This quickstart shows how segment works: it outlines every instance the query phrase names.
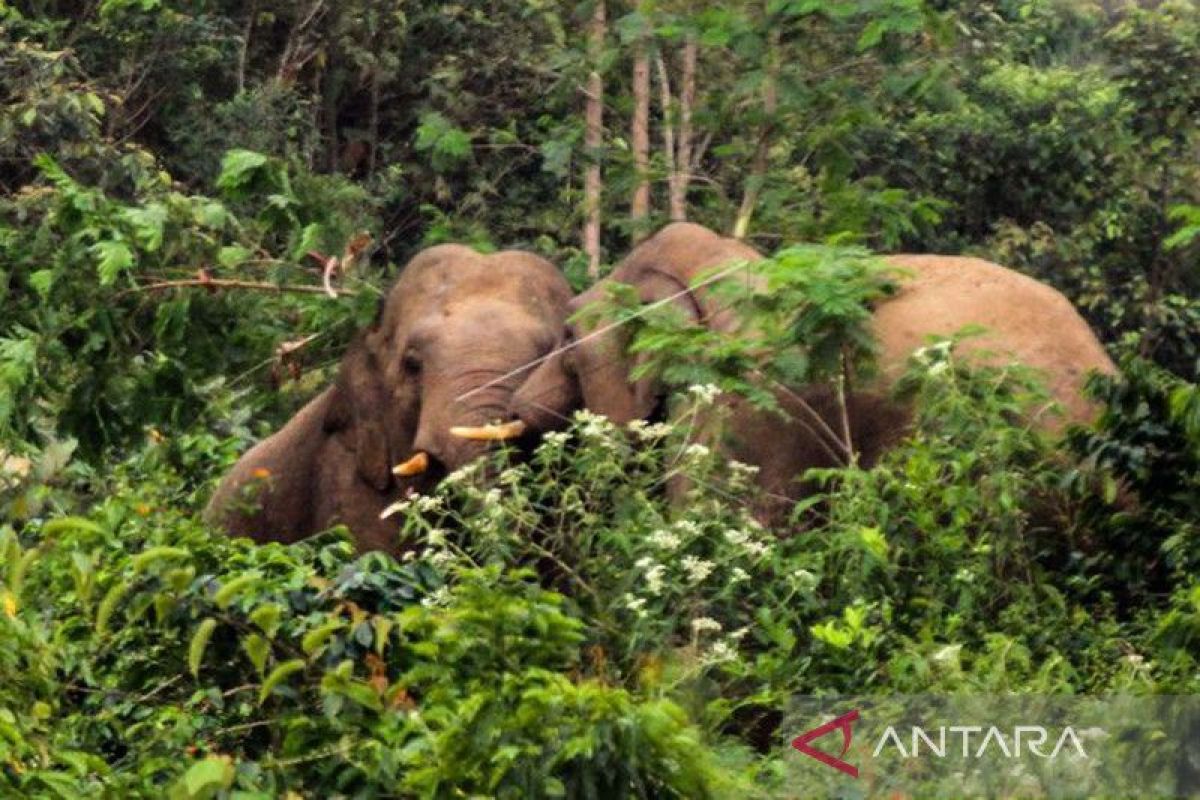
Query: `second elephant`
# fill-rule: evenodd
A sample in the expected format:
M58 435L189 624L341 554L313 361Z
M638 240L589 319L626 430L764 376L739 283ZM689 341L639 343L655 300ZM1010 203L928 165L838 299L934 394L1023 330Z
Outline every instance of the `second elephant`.
M926 255L896 255L884 259L904 271L897 295L879 304L873 315L873 331L879 342L880 379L852 393L846 400L852 439L860 464L868 466L904 435L911 418L910 409L892 399L890 389L912 353L931 335L949 336L972 324L984 326L986 333L962 342L960 352L987 351L1041 370L1067 421L1085 421L1094 413L1080 392L1088 371L1114 372L1113 364L1083 319L1061 293L1027 276L980 259ZM551 428L571 404L579 403L619 424L659 414L665 387L653 377L631 380L635 359L626 352L628 336L621 327L604 328L596 321L589 327L572 322L570 335L580 344L543 362L514 397L514 413L531 424ZM610 281L633 285L643 303L671 301L694 321L716 330L733 330L739 321L704 288L693 289L699 278L728 263L762 260L754 249L695 224L675 222L635 247L607 279L572 300L573 311L605 299ZM739 398L724 397L729 408L726 455L759 468L759 483L769 500L764 516L771 517L804 491L796 478L808 468L840 465L837 454L815 434L810 408L833 430L840 429L840 409L828 387L808 386L776 394L790 423ZM727 279L754 282L753 273L742 269ZM1047 416L1042 424L1052 428L1060 423Z

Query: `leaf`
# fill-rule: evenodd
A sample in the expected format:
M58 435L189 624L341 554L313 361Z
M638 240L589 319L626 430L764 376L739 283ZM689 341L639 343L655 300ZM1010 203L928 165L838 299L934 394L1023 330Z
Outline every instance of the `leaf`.
M301 648L305 654L311 655L319 648L338 630L344 626L344 621L339 619L332 620L306 633L301 642Z
M241 149L234 149L227 152L222 160L221 169L216 182L217 187L222 191L235 192L242 190L248 186L258 171L270 161L266 155L252 151Z
M279 604L269 603L256 608L249 616L249 620L263 631L268 638L274 638L279 625L283 610Z
M452 167L471 153L471 141L468 133L454 125L449 119L437 112L427 112L421 116L416 135L415 145L417 150L431 153L434 168L440 171Z
M125 581L119 581L108 590L98 606L95 624L96 633L101 636L108 631L108 624L117 606L133 586Z
M283 663L274 669L264 682L259 695L259 702L260 706L267 699L274 688L293 674L305 668L306 662L302 659L294 659Z
M878 527L864 527L859 529L859 535L860 543L864 549L876 558L882 560L886 559L888 549L888 545L885 536Z
M244 650L259 674L263 674L270 651L270 646L267 640L258 634L251 633L243 638L241 644Z
M226 608L240 592L253 586L261 580L262 576L258 571L252 571L239 576L225 583L214 595L214 602L222 609Z
M198 224L211 228L222 228L229 218L229 213L222 203L212 200L205 200L196 204L193 209L193 217Z
M202 621L195 632L189 644L188 659L189 669L194 677L198 677L199 668L206 648L217 624L217 619L210 617Z
M130 563L135 573L140 573L150 566L161 561L186 558L190 558L191 553L183 548L168 546L157 546L147 550L132 558Z
M172 796L181 800L208 800L221 791L229 789L232 785L236 775L235 769L231 757L226 755L209 756L191 766L173 788Z
M218 253L218 263L222 266L228 268L233 268L239 266L249 259L252 254L250 250L244 247L235 245L221 247Z
M54 270L46 269L33 272L29 275L28 282L31 288L35 290L43 301L47 299L53 286L54 278Z
M380 615L373 620L374 630L374 650L380 656L382 656L387 644L389 634L394 626L394 622L389 618Z
M101 285L111 285L122 272L129 269L134 264L134 253L127 244L119 240L108 240L99 242L92 246L91 250L98 260L97 265Z
M162 247L164 229L167 218L167 209L162 203L152 202L141 208L129 208L122 210L121 215L133 228L135 237L142 248L148 252L155 252Z
M340 691L356 703L374 711L382 711L382 701L379 694L371 685L360 681L348 681L344 686L340 687Z
M29 568L37 558L39 554L38 548L34 547L26 551L10 563L6 580L7 586L14 594L19 594L23 586L25 576Z
M75 439L68 438L54 441L46 445L43 449L41 456L38 460L37 473L39 480L48 481L66 467L75 451L78 444Z

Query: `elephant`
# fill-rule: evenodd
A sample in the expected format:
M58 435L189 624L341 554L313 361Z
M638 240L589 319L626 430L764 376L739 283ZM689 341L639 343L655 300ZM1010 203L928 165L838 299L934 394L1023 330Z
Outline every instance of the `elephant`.
M891 255L884 260L900 269L898 293L875 306L871 325L879 347L879 376L846 395L846 415L857 464L868 468L905 435L912 419L911 409L890 391L912 355L932 335L952 335L971 324L984 326L985 334L961 342L958 352L993 353L985 357L1016 360L1043 372L1050 394L1064 411L1062 419L1042 414L1036 423L1048 429L1093 417L1094 408L1079 392L1089 370L1114 373L1114 365L1084 320L1060 292L1025 275L977 258L930 255ZM761 261L762 256L748 245L692 223L672 223L635 247L607 278L573 299L569 335L577 344L544 360L514 395L511 414L531 426L548 429L572 406L580 404L620 425L663 413L664 385L652 376L630 379L637 358L628 354L626 329L576 321L574 313L606 297L612 281L635 286L642 303L671 302L690 319L718 331L731 331L739 321L731 309L722 307L715 293L697 285L698 279L729 263ZM831 386L783 387L775 395L786 417L755 407L740 397L725 395L717 401L727 407L723 453L758 468L757 480L764 499L758 515L772 521L810 488L796 479L809 468L841 466L850 461L821 430L842 431L841 406ZM753 270L738 270L723 279L754 283Z
M493 424L506 417L513 392L525 376L522 369L558 346L572 289L555 265L531 253L514 250L482 255L462 245L444 244L421 251L406 266L383 300L374 324L355 338L340 362L335 381L276 432L244 454L220 483L204 514L233 535L249 536L257 541L293 542L340 523L350 529L360 550L397 551L395 521L379 519L381 512L398 499L431 490L441 477L484 454L493 440L510 439L526 444L536 433L519 423Z

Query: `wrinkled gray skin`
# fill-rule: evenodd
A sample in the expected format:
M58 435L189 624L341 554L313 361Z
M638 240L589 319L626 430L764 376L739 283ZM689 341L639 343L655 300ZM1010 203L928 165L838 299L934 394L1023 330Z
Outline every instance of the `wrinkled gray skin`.
M1113 365L1084 321L1060 293L1028 277L980 259L919 255L887 256L887 260L908 272L896 297L883 302L875 311L873 326L880 348L881 377L866 386L855 386L846 403L853 450L859 465L870 466L904 435L911 420L910 409L892 399L890 389L913 351L924 344L928 334L950 335L975 322L984 326L989 333L959 345L960 352L995 350L994 360L1010 358L1042 370L1053 398L1063 407L1066 421L1085 421L1095 411L1078 393L1089 369L1112 373ZM740 398L724 396L718 401L728 408L727 423L719 435L727 456L759 467L758 483L764 491L764 506L756 510L761 518L772 522L809 489L796 480L807 468L842 465L847 459L822 425L842 440L842 409L829 385L781 389L775 394L787 417L755 409ZM581 404L619 424L661 415L665 387L651 376L632 382L629 377L637 362L627 354L628 336L621 328L586 340L603 323L595 322L591 328L569 322L569 334L580 345L541 364L513 397L513 413L532 427L553 428L570 409ZM688 289L702 277L734 262L762 259L754 249L693 223L674 223L638 245L606 279L572 300L571 313L606 297L609 281L636 286L643 304L681 295L672 302L694 321L720 331L733 331L738 320L704 288ZM1065 420L1045 415L1037 423L1053 430ZM739 271L728 280L752 282L751 272Z
M452 436L452 426L476 426L507 418L510 401L523 373L490 384L553 349L560 341L571 291L558 269L531 253L508 251L485 256L460 245L440 245L413 257L389 292L376 323L358 336L344 357L334 384L306 405L282 429L247 452L221 482L205 514L234 534L262 541L293 542L342 522L352 531L360 550L396 550L396 522L378 519L380 512L401 496L430 490L442 476L483 454L490 444ZM420 452L428 454L429 467L420 475L396 477L391 468Z

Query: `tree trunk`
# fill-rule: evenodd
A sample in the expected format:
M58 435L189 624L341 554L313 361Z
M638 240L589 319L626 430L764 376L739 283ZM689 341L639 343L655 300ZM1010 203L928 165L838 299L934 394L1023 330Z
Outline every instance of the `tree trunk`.
M768 43L767 60L763 86L763 101L764 119L742 199L732 233L733 238L742 239L747 235L750 223L762 186L765 181L769 158L770 147L775 125L775 116L778 104L778 84L780 39L778 29L772 29Z
M682 55L682 70L679 103L679 128L674 179L670 194L670 213L673 221L682 221L687 219L687 194L690 178L692 143L692 112L695 100L695 79L698 45L694 35L690 34L685 39Z
M377 61L372 70L370 89L370 100L368 134L369 138L369 145L367 175L372 178L375 173L378 161L379 131L379 118L381 87L381 72Z
M650 208L649 156L649 128L650 72L648 44L644 36L637 42L634 56L632 86L634 106L631 127L631 144L634 166L637 173L637 180L632 197L630 214L633 225L633 238L635 242L641 239L645 232L645 224Z
M674 120L672 116L672 96L670 82L666 64L661 52L655 54L655 63L660 85L659 101L662 120L661 124L662 146L665 167L667 171L667 175L669 198L669 208L674 209L677 177L674 130Z
M603 82L599 71L606 31L605 0L596 0L589 32L588 54L592 69L588 76L585 118L585 156L588 162L584 183L584 202L585 220L583 232L583 248L588 257L588 273L591 278L599 277L600 255L602 177L599 158L603 134Z
M253 0L250 5L238 52L238 58L236 78L237 95L243 93L245 89L245 79L251 38L257 13L257 0Z

